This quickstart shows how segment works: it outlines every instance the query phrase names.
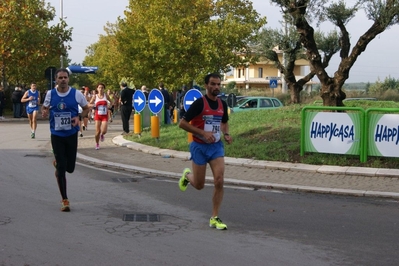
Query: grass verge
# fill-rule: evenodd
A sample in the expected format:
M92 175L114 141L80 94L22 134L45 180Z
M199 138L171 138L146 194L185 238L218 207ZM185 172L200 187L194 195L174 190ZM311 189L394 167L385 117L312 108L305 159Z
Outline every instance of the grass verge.
M229 122L230 133L233 138L233 144L229 145L225 145L225 154L227 157L246 158L261 160L275 161L321 165L354 166L363 167L386 168L399 168L399 162L397 158L379 157L373 157L369 156L367 162L361 163L358 155L325 154L321 153L306 153L304 156L300 156L300 113L304 105L291 105L280 109L272 110L256 110L231 114ZM140 138L138 135L127 135L126 139L136 142L165 149L169 149L183 151L188 151L188 140L187 133L175 124L170 125L162 125L160 131L160 139L151 138L151 133L149 129L143 131ZM398 103L383 101L348 101L345 105L353 107L361 107L365 109L373 107L384 108L398 108Z

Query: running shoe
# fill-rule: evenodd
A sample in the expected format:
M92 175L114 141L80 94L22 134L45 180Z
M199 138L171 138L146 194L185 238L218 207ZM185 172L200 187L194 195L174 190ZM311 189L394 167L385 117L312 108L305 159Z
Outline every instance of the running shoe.
M102 134L101 133L100 138L101 142L105 141L104 140L104 135Z
M83 129L84 132L86 129L86 127L85 126L82 127Z
M80 133L80 137L83 137L83 135L84 134Z
M69 200L67 199L63 199L61 202L62 205L61 210L63 212L68 212L70 211Z
M98 145L97 143L95 149L98 150L100 149L99 143Z
M215 228L219 230L225 230L227 229L227 225L223 223L221 219L216 216L215 217L211 217L210 220L209 225L211 228Z
M31 138L34 139L35 137L35 133L33 131L31 134Z
M189 183L189 179L187 178L187 174L192 172L191 171L189 168L185 168L183 172L182 176L179 181L179 187L181 191L185 191L186 190Z

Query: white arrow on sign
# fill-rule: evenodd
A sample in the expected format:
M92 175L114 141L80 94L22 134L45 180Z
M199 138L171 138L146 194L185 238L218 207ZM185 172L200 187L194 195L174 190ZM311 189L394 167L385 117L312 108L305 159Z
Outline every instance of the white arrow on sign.
M156 96L155 95L155 99L150 99L149 103L150 102L151 103L155 103L155 107L156 106L162 102L161 99L160 99Z
M134 101L136 104L137 102L139 106L145 101L140 97L138 97L138 99L134 99Z
M198 99L196 98L195 96L193 101L186 101L186 105L190 105L196 100Z
M82 69L86 69L83 71L86 73L88 73L94 72L98 69L94 68L86 67L82 67Z

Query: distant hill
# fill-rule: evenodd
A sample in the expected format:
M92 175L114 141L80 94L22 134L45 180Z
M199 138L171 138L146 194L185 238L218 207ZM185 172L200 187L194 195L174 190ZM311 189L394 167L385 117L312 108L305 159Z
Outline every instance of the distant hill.
M343 86L343 90L346 91L366 91L366 87L367 89L373 83L357 82L359 83L354 82L356 83L345 83ZM312 86L312 90L315 91L320 91L320 84L315 84L317 85Z
M345 83L343 87L344 90L350 90L365 91L367 87L368 87L372 84L370 83L358 82L360 83Z

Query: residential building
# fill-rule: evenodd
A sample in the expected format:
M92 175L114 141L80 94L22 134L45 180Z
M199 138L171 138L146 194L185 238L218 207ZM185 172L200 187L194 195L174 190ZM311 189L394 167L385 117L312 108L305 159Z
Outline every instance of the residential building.
M282 74L275 66L274 62L266 59L261 59L260 61L254 64L249 64L245 66L233 68L231 72L225 73L224 79L221 84L225 86L231 82L235 82L237 90L250 90L252 89L269 91L273 89L273 92L286 93L286 89L282 89L285 83L282 78ZM309 71L309 64L307 60L303 59L298 59L295 63L294 73L297 80L305 76ZM318 84L318 82L310 81L305 85L304 90L310 92L313 84ZM270 82L277 82L276 86L270 86ZM282 53L279 53L280 61L283 62Z

